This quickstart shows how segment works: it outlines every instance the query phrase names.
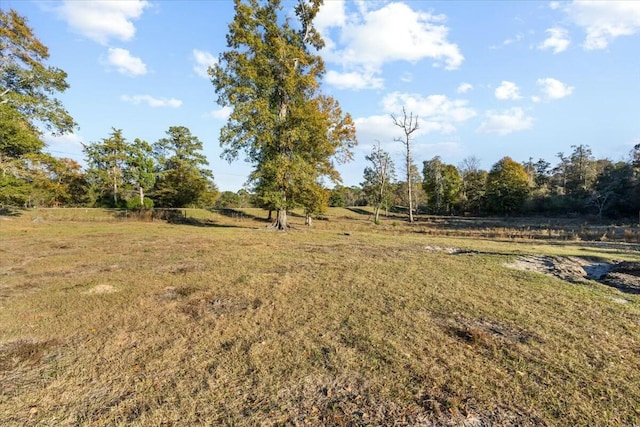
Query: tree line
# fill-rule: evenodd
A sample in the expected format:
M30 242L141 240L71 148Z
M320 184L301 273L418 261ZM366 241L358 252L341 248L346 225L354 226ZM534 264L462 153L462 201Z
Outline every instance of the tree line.
M465 159L458 165L447 164L438 156L423 162L422 173L418 175L416 166L412 165L413 193L416 197L416 211L427 214L456 215L594 215L600 218L636 218L640 210L640 144L636 144L630 152L627 160L596 159L588 145L573 145L569 154L558 153L555 166L541 158L535 161L531 158L523 162L518 162L508 157L502 158L487 171L480 168L480 160L473 156ZM391 157L377 144L367 158L370 164L364 171L364 180L360 187L340 187L335 189L330 200L335 207L350 204L374 206L377 220L379 209L388 210L395 206L410 207L407 195L407 181L396 181Z
M411 222L417 213L452 215L594 214L601 218L635 217L640 209L640 144L635 146L626 162L595 158L587 145L572 146L570 154L558 153L555 166L543 159L518 162L506 156L487 170L482 170L478 159L470 156L459 165L447 164L439 157L423 161L421 170L414 159L412 134L418 129L418 117L403 109L402 116L391 116L390 125L399 129L399 137L393 140L404 146L403 180L398 180L392 158L377 144L366 158L369 163L363 172L363 181L360 186L343 187L335 165L351 160L356 142L355 125L350 115L342 111L337 100L321 92L321 81L326 69L318 52L325 44L313 23L323 0L299 1L290 15L285 16L280 0L235 0L235 14L227 35L227 49L209 71L219 106L231 108L231 115L219 133L224 159L235 162L242 154L253 167L246 190L218 193L202 149L202 142L184 126L170 126L165 137L152 143L137 138L129 142L116 127L105 139L83 145L86 169L72 159L58 158L44 152L43 131L58 135L73 132L77 125L55 95L68 89L65 71L47 65L48 50L34 35L25 18L12 10L0 13L0 204L19 206L93 206L137 208L162 207L261 207L276 215L272 226L277 229L287 229L287 211L302 207L309 222L327 206L373 205L375 222L383 211L403 208Z

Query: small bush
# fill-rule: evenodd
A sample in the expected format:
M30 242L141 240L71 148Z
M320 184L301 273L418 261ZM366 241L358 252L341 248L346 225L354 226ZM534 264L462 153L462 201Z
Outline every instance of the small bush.
M143 203L141 204L139 198L136 198L130 199L126 201L126 208L129 209L149 209L153 208L154 205L153 200L150 199L145 197Z

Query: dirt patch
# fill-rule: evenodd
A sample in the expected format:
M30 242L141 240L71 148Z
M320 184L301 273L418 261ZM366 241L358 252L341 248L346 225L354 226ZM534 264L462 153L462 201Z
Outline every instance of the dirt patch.
M252 300L223 297L211 297L207 298L190 300L182 306L182 311L192 317L197 319L206 315L223 316L229 314L241 313L250 309L258 309L262 304L261 300L257 298Z
M439 252L453 255L460 254L477 253L477 251L466 249L461 248L451 247L432 245L424 246L424 250L431 253L435 252Z
M117 292L117 289L113 286L105 284L101 284L94 287L90 289L85 292L87 294L108 294Z
M636 294L640 294L640 262L605 262L591 258L538 255L520 257L513 262L505 265L510 268L547 274L567 281L576 283L587 280L593 280L618 289L623 292Z
M623 292L635 294L640 294L640 262L622 262L616 264L608 273L601 277L600 281L603 283L616 288Z

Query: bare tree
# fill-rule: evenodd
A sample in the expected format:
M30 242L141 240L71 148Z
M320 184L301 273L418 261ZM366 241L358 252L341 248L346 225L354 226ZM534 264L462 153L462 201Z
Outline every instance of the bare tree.
M403 115L401 119L392 114L391 117L394 125L400 127L403 131L405 137L400 137L394 138L394 141L401 142L405 148L405 162L407 177L407 185L409 208L409 220L412 224L414 221L413 215L412 178L411 168L412 164L411 149L412 134L419 129L417 114L414 118L413 112L407 115L405 108L403 107L402 111Z

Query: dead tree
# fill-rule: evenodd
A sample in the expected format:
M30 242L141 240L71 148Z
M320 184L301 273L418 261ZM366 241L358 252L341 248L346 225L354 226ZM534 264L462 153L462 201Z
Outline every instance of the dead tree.
M403 118L398 118L392 114L391 116L394 125L400 127L403 131L405 137L400 137L394 138L394 141L400 142L404 145L405 151L407 182L409 209L409 219L410 223L414 223L413 212L412 181L411 167L412 163L411 153L412 143L412 134L419 129L417 114L414 118L413 112L407 115L405 108L402 108Z

